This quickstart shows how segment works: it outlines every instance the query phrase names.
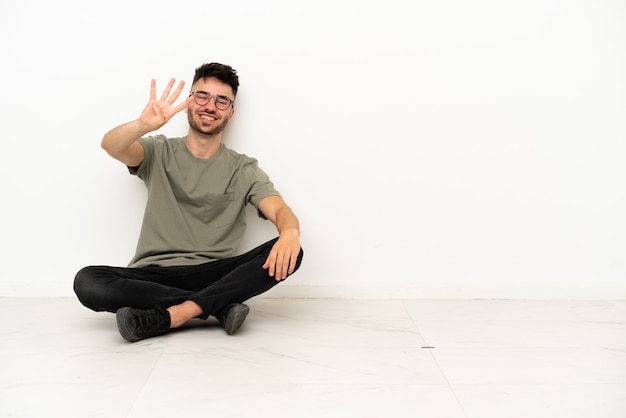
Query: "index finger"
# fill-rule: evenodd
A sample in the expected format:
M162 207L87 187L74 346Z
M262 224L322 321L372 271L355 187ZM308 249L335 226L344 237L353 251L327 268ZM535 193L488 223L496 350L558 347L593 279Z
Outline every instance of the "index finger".
M182 110L190 104L193 100L193 96L191 96L174 108L174 110L176 113Z

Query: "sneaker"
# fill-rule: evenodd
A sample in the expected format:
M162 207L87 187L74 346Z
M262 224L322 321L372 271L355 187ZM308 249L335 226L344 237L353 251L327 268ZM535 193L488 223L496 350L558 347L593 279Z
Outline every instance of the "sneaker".
M218 316L218 319L222 326L225 330L228 335L232 335L234 333L240 328L248 314L250 309L247 305L240 303L235 303L227 306L223 309L223 314Z
M116 318L118 329L123 338L130 342L135 342L144 339L164 334L170 332L170 325L171 321L169 312L165 309L161 307L157 307L153 309L145 310L124 307L116 311Z

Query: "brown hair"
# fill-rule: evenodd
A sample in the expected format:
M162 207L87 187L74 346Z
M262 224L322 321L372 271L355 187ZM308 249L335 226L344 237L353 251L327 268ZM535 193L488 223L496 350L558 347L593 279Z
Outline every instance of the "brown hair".
M239 79L236 71L230 66L218 63L208 63L196 68L192 85L194 84L199 80L205 78L212 77L216 78L220 81L231 86L234 95L236 96L239 84Z

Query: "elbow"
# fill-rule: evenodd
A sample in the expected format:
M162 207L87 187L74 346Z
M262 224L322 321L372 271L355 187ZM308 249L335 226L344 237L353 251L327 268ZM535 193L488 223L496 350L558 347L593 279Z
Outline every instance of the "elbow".
M109 154L111 154L111 144L106 135L105 135L102 140L100 144L101 148Z

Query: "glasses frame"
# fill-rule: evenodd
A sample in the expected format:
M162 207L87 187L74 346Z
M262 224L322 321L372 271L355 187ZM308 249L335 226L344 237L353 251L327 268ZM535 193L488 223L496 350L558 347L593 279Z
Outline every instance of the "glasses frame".
M215 107L220 110L226 110L233 106L235 102L227 96L221 95L213 95L209 92L200 90L198 91L192 91L189 96L193 96L194 100L197 105L202 106L207 105L213 98L215 105ZM206 102L202 103L198 102L197 92L208 96ZM225 107L220 106L217 102L218 98L228 100L229 104Z

